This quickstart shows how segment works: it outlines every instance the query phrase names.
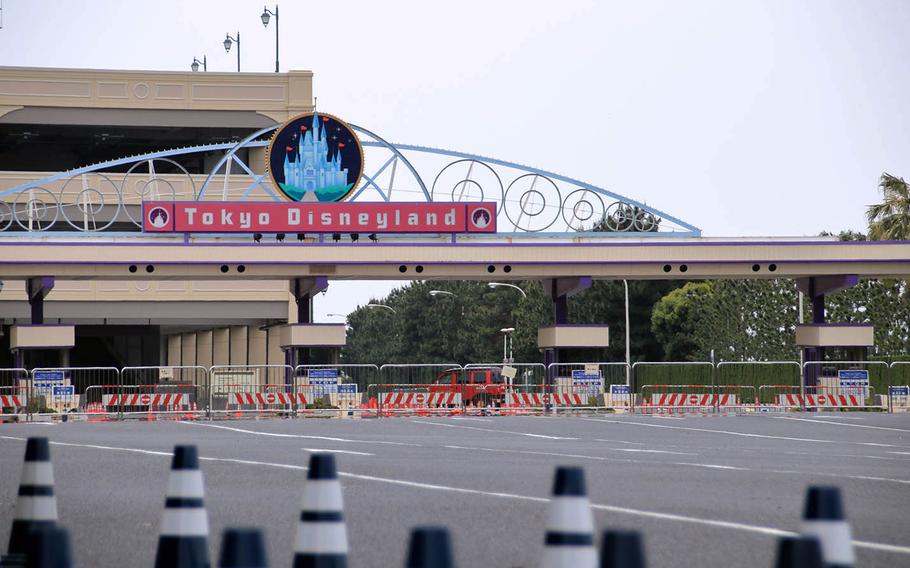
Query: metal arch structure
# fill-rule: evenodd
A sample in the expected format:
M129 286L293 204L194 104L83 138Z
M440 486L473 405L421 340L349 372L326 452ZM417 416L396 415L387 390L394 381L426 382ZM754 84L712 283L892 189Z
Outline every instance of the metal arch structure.
M486 156L416 145L390 143L364 127L350 125L367 140L360 140L365 152L381 155L378 167L365 174L349 201L365 200L373 195L384 201L496 201L501 236L564 236L568 235L692 237L702 235L699 228L644 203L582 181L545 170ZM237 198L248 201L255 192L258 199L281 200L267 181L267 172L256 173L238 154L243 149L266 147L270 140L262 138L281 126L273 125L256 131L239 141L170 149L107 161L59 173L0 192L0 233L71 230L81 234L102 232L118 220L140 228L141 222L130 213L130 206L139 206L143 200L209 200L212 186L220 172L224 179L224 199L227 197L232 165L236 165L250 181ZM173 158L209 152L224 152L198 188L193 176ZM155 162L164 162L177 169L190 193L178 194L173 181L155 172ZM130 191L131 173L135 178L147 177L138 190ZM128 167L126 176L107 170ZM63 181L63 188L53 192L50 187ZM148 173L133 173L146 164ZM398 172L401 163L405 180ZM168 190L162 197L161 186Z

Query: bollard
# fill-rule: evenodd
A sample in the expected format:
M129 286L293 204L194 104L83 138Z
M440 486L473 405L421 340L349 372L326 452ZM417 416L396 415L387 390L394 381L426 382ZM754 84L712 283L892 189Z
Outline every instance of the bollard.
M345 524L343 517L343 503L340 483L338 479L334 455L329 453L313 453L310 458L308 474L303 490L301 511L295 541L294 568L346 568L347 564L348 544Z
M641 535L637 531L612 530L603 532L600 568L645 568L645 558L643 550Z
M821 545L817 538L808 536L797 536L793 537L783 537L778 541L777 554L775 564L775 568L823 568Z
M802 535L817 537L820 542L824 564L831 568L852 567L855 563L855 556L852 544L851 529L845 518L840 490L836 487L830 486L810 486L807 491L801 530Z
M541 567L546 568L595 568L597 563L597 555L593 542L593 517L586 493L584 471L581 467L557 467L553 489L553 498L549 506L546 521L545 547Z
M448 529L441 527L418 527L412 530L405 564L405 568L454 568L454 563L450 535Z
M199 468L198 453L195 445L179 445L175 446L155 562L155 568L206 568L210 566L208 547L208 521L203 499L204 494L202 473Z
M44 525L33 530L29 533L26 557L25 568L72 568L73 565L69 535L66 529L53 525Z
M58 517L54 487L53 465L50 460L49 443L46 437L30 437L27 441L24 461L18 493L17 503L11 529L8 550L9 555L26 554L29 531L55 525Z
M226 528L223 534L218 568L267 568L268 564L263 534L261 530L253 528Z

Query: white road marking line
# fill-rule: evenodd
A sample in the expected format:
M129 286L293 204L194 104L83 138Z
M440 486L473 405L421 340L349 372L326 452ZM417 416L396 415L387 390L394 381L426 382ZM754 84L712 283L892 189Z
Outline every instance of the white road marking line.
M753 438L768 439L775 439L793 441L818 443L847 444L881 447L896 447L900 448L907 447L892 444L888 444L868 442L860 442L789 437L739 432L701 428L676 426L653 424L624 420L581 418L581 420L597 422L611 423L640 426L655 428L673 429L677 430L703 432Z
M628 441L608 439L594 439L594 441L612 443L617 443L633 445L648 445L645 443L640 443ZM665 445L667 447L679 447L675 446Z
M300 448L304 451L314 453L321 452L356 455L361 456L376 456L372 453L353 451L349 450L327 449L308 448Z
M657 419L672 420L683 420L686 418L681 417L661 416L663 415L654 414L656 415L651 415L652 417Z
M814 423L829 424L847 427L861 428L882 430L891 431L910 433L910 429L906 429L859 424L841 423L823 419L814 419L790 417L774 417L777 419L798 421Z
M741 523L636 509L603 504L591 504L592 509L662 520L688 523L719 528L724 528L771 536L797 536L793 532L775 528ZM432 490L511 499L539 503L548 503L550 499L511 493L496 492L432 484L343 472L339 472L339 477L399 485ZM200 460L262 466L293 470L306 471L306 467L297 465L228 458L200 457ZM910 555L910 546L905 546L863 541L853 541L854 546L880 551ZM51 442L52 444L133 452L152 455L171 456L169 452L158 452L141 449ZM0 439L7 439L25 441L23 437L0 436Z
M894 451L889 451L888 453L894 454L905 455L910 455L910 452Z
M508 431L502 430L450 424L420 420L411 420L410 422L419 424L439 426L453 428L457 428L474 430L505 434L511 434L543 439L558 440L577 440L579 438L555 436L513 431Z
M176 421L180 424L221 429L242 433L273 437L309 439L348 443L360 443L390 445L420 447L422 444L400 442L369 440L362 440L322 436L296 434L278 433L258 431L212 424L183 421Z
M613 451L635 453L648 453L661 454L678 455L697 456L697 453L673 451L667 450L644 449L634 448L601 448L609 451Z
M492 422L495 420L481 418L469 417L451 417L448 419L453 420L457 420L462 421L460 420L469 421Z
M685 466L706 468L713 469L729 470L742 471L755 471L754 469L748 468L724 465L710 464L691 463L683 462L673 462L673 465L680 465Z

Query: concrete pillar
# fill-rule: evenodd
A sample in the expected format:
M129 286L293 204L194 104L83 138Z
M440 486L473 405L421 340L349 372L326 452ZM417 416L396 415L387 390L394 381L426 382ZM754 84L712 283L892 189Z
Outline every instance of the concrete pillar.
M267 335L266 331L260 329L256 326L248 326L248 365L263 365L267 364L267 344L266 346Z
M228 364L233 365L246 365L248 361L248 326L230 326L230 347Z
M181 350L182 346L181 337L178 333L178 335L173 335L167 336L167 366L178 366L182 365L182 354Z
M181 342L182 364L185 366L191 366L196 365L196 333L183 333L181 336Z
M218 328L213 331L213 346L212 344L213 357L212 355L213 365L229 365L229 361L231 345L230 338L230 332L229 328Z

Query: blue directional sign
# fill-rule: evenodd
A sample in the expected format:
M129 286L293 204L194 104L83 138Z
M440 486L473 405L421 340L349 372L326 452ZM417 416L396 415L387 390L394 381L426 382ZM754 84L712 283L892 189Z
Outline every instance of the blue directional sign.
M357 384L353 383L348 383L346 384L340 384L337 386L338 390L338 394L357 394Z
M910 397L910 386L905 385L903 386L889 386L889 395L893 397Z
M610 387L610 391L611 395L627 395L631 394L631 389L629 385L611 384Z
M338 369L310 369L307 374L308 378L313 382L312 379L338 379Z
M869 370L838 370L839 387L845 394L850 395L863 396L865 399L869 397Z

